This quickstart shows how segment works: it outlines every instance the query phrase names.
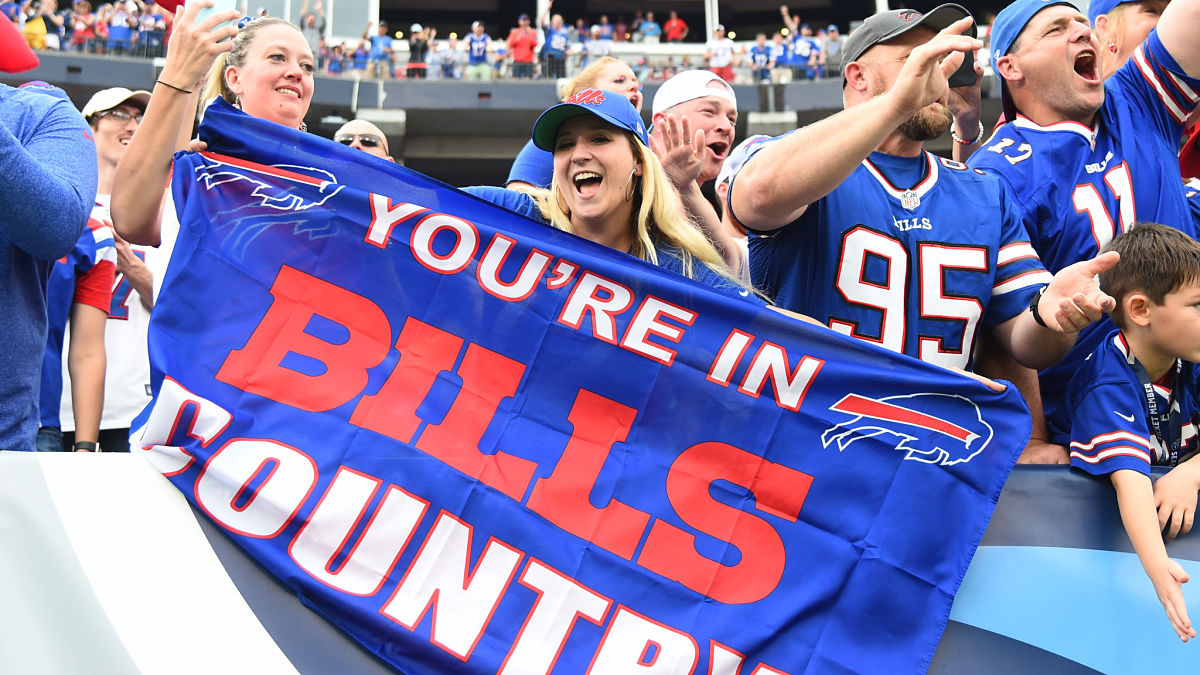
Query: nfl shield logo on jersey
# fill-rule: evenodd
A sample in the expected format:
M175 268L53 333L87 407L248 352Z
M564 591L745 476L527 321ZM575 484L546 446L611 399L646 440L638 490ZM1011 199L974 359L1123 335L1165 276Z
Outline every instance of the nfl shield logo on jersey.
M901 197L901 204L904 209L912 211L916 209L921 203L920 197L914 190L906 190Z

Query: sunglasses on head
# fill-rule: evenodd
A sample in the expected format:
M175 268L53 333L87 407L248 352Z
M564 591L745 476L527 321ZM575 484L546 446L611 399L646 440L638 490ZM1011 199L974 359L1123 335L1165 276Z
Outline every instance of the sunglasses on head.
M351 146L357 138L362 146L366 148L373 148L383 146L383 141L378 136L371 134L342 134L335 137L335 141L341 144Z

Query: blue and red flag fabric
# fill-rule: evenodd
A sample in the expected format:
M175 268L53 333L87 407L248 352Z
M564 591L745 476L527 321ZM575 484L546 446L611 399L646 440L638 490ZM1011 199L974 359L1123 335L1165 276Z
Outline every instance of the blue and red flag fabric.
M1018 393L996 393L967 378L740 301L638 260L510 213L414 172L333 142L251 118L219 101L208 108L201 132L207 151L176 156L173 187L181 228L149 331L155 400L135 423L134 442L192 503L313 609L401 672L542 673L694 673L917 672L929 666L954 596L1030 427Z

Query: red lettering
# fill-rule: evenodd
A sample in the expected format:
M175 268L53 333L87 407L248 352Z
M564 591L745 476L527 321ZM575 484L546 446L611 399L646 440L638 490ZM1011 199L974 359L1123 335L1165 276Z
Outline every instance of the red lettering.
M573 427L572 435L551 476L537 480L526 506L564 530L590 541L626 559L632 559L650 516L613 498L602 508L597 508L590 502L590 494L613 444L624 441L637 414L636 410L581 388L568 417Z
M269 291L275 300L243 348L231 351L219 369L215 379L245 391L310 412L324 412L345 404L361 392L367 383L369 369L382 362L390 345L390 327L382 310L370 300L333 284L290 267L283 266ZM316 314L345 326L350 336L344 343L334 344L308 334L305 329ZM315 359L326 367L321 375L308 375L279 365L289 352Z
M505 453L485 454L480 451L479 444L502 399L513 396L525 369L523 364L475 344L470 344L458 370L462 386L453 404L440 425L427 427L416 442L417 448L466 474L479 479L517 501L522 500L536 469L536 463Z
M737 548L742 557L736 565L728 566L700 555L695 548L693 535L661 520L655 522L638 559L638 564L718 601L728 604L750 603L763 599L777 587L784 570L786 555L782 540L773 526L763 519L715 500L709 491L713 481L724 480L752 491L757 510L795 522L812 482L812 476L724 443L707 441L685 450L673 463L668 473L666 485L669 501L684 522L699 531L727 542Z
M433 386L439 373L451 369L462 347L463 339L411 317L406 320L395 346L400 353L400 359L378 393L362 397L349 419L351 424L378 432L405 443L410 442L422 420L415 414L423 399Z

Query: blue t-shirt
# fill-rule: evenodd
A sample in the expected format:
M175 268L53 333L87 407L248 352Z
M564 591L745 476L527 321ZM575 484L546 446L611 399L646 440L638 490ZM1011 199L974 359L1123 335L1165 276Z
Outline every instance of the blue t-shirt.
M771 49L770 45L765 45L761 47L755 45L750 48L748 54L753 68L761 70L768 67L771 58Z
M512 164L505 184L515 181L521 181L542 188L550 188L553 176L553 153L541 149L535 146L532 139L525 144Z
M534 199L525 193L492 186L474 186L462 188L463 191L490 202L508 210L536 221L546 223ZM767 304L763 299L743 288L734 281L716 272L699 262L693 262L691 279L721 292L726 295L761 305ZM658 267L684 276L683 260L678 253L666 247L656 244Z
M655 21L643 21L639 27L639 32L645 37L653 37L662 35L662 29L659 23Z
M807 65L811 56L815 53L819 53L820 48L817 42L810 38L806 38L797 34L792 42L791 49L791 64L795 66L800 66Z
M1179 184L1178 148L1184 120L1200 99L1200 79L1187 78L1153 31L1131 58L1105 84L1105 100L1093 129L1070 120L1043 127L1021 116L1005 124L969 160L970 165L1001 176L1023 208L1023 221L1031 242L1049 271L1056 272L1073 263L1093 258L1108 242L1138 221L1152 221L1176 227L1194 237L1199 233L1183 190L1167 187ZM1060 403L1065 385L1087 355L1093 352L1114 325L1106 318L1082 330L1072 351L1057 365L1041 372L1041 390L1047 415Z
M1180 361L1178 376L1172 368L1163 382L1151 383L1164 435L1172 408L1178 411L1182 427L1172 463L1172 453L1163 445L1152 431L1149 406L1145 391L1134 370L1134 358L1121 331L1112 331L1104 336L1097 350L1084 360L1066 387L1065 404L1047 418L1053 442L1070 446L1070 465L1094 475L1105 475L1121 469L1130 469L1149 475L1151 466L1175 466L1179 458L1196 449L1198 410L1198 372L1195 364Z
M1021 227L1019 211L998 179L926 152L914 159L873 153L832 192L811 205L798 220L772 232L749 232L751 281L780 306L807 315L840 332L945 367L969 369L980 329L997 325L1026 311L1034 293L1050 280ZM758 143L747 162L760 161L758 152L778 138ZM736 175L729 190L737 190Z
M388 56L385 50L390 50L393 44L393 40L391 36L385 35L373 35L370 39L371 46L369 56L370 61L386 60Z

